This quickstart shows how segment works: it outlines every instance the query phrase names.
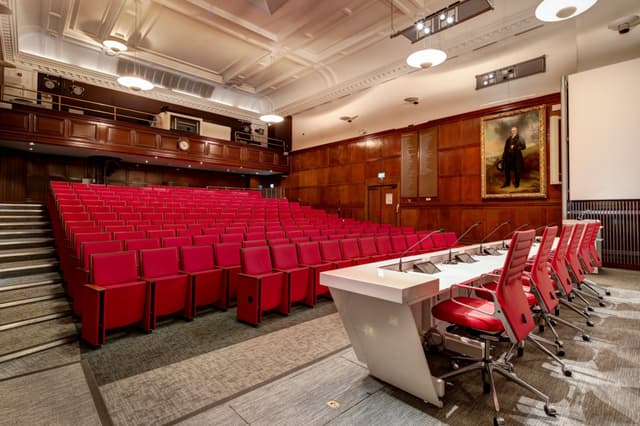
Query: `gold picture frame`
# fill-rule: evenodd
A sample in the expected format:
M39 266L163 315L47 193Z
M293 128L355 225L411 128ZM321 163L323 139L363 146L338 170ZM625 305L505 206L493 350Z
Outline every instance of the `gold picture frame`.
M481 119L481 194L483 199L536 198L547 198L546 175L546 106L536 106L483 117ZM514 126L517 130L520 140L524 142L525 148L521 150L521 155L517 162L520 166L512 166L516 162L511 154L505 154L506 143ZM519 169L519 186L515 184L516 179L514 169ZM505 163L509 161L507 168L511 171L508 179L505 170Z

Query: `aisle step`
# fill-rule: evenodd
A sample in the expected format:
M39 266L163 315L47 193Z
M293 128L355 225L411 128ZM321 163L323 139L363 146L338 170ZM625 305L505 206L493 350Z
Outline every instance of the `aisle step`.
M47 237L51 236L52 232L50 228L38 228L34 229L7 230L0 230L0 239L19 239L35 237Z
M66 293L58 291L57 293L30 297L0 303L0 323L2 323L2 316L4 312L10 308L21 307L19 306L34 304L39 302L43 302L53 300L60 299L64 297ZM64 302L68 303L65 298Z
M59 345L64 344L77 339L77 332L75 324L70 316L67 316L20 327L13 328L0 332L0 363L47 349Z
M0 324L0 332L9 330L30 325L36 324L47 321L60 318L71 317L72 313L72 310L64 310L66 311L61 311L21 320L14 321L9 323Z
M33 229L50 228L50 225L48 221L20 221L22 222L12 221L7 222L3 221L0 221L0 230L24 230Z
M62 276L57 272L48 272L46 273L4 278L0 279L0 292L10 291L29 288L49 285L62 282Z
M44 215L17 215L19 214L6 215L6 211L0 211L0 222L40 222L38 221L46 222L48 221L48 217Z
M0 250L11 249L31 248L36 247L50 247L54 244L54 239L50 237L30 237L32 238L8 239L0 239Z
M0 278L16 277L22 275L30 275L56 271L59 263L56 259L50 258L48 259L43 259L31 261L24 261L12 262L0 264Z
M50 283L46 285L32 286L15 288L7 290L6 288L0 287L0 305L6 303L29 299L38 297L59 295L59 294L64 293L64 289L61 283Z
M10 262L33 260L51 258L55 255L56 251L53 247L37 247L33 248L5 250L0 249L0 264Z

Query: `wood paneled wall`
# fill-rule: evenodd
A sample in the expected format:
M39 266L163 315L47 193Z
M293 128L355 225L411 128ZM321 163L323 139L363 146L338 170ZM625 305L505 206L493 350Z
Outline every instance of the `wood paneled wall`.
M23 151L0 148L0 202L44 202L49 180L78 180L92 177L94 173L92 159L31 153ZM242 175L199 170L128 163L121 163L120 167L109 176L106 183L122 185L139 185L148 184L165 185L170 184L196 187L219 186L244 188L261 184L265 186L274 181L274 177Z
M559 115L559 111L553 111L552 105L560 104L559 93L525 101L458 115L419 125L293 152L290 156L291 172L285 183L289 199L334 212L339 208L343 217L352 217L362 220L367 219L365 194L368 186L386 183L398 183L401 175L401 151L400 138L402 133L428 128L436 128L438 133L438 196L430 199L401 198L397 219L398 225L427 229L442 227L459 233L478 219L483 223L470 234L471 238L479 238L502 221L511 220L515 226L526 223L536 226L561 221L561 185L549 185L547 172L548 196L544 199L481 200L481 117L492 114L538 105L547 105L547 121L550 115ZM385 180L376 179L378 172L385 172Z

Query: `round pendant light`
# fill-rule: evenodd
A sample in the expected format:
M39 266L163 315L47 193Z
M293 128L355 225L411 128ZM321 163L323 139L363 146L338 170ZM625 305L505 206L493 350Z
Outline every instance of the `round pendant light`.
M128 48L126 44L122 41L118 40L114 38L105 39L102 43L104 47L117 54L118 53L122 52L127 51Z
M572 18L584 12L593 6L598 0L543 0L537 7L535 11L535 16L540 20L546 22L556 22Z
M135 91L146 91L154 88L154 84L142 78L138 77L134 75L126 75L118 78L117 81L120 85L131 89Z
M425 49L423 50L417 51L408 56L406 61L409 66L416 68L428 68L439 65L445 61L447 57L447 55L444 51L436 49Z
M267 114L260 116L260 120L264 122L271 123L279 123L283 121L285 119L281 116L276 114Z

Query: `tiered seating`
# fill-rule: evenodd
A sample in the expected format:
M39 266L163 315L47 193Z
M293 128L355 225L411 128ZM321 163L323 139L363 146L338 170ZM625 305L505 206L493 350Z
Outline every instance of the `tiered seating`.
M83 286L97 283L90 270L92 253L133 251L137 274L135 278L146 277L151 305L143 327L154 328L156 316L178 313L187 318L195 316L197 308L208 305L224 310L236 303L238 291L238 274L242 273L241 253L270 253L274 263L271 268L284 274L282 287L286 294L273 306L260 306L252 318L260 318L263 312L274 309L284 313L289 312L291 304L299 302L312 307L319 296L330 296L328 289L319 283L319 273L324 270L395 257L420 238L414 229L347 219L282 199L263 199L258 191L150 186L143 188L52 182L48 203L57 247L69 295L74 299L74 312L83 318L88 313L95 319L95 303L85 306L85 298L79 295ZM166 297L162 295L167 286L161 287L159 283L164 276L172 276L176 281ZM171 271L165 270L164 260L154 259L156 254L171 252ZM440 249L444 243L419 246L413 253ZM174 266L177 262L189 276L179 274ZM92 344L100 344L102 338L92 337ZM93 242L116 242L102 245Z

